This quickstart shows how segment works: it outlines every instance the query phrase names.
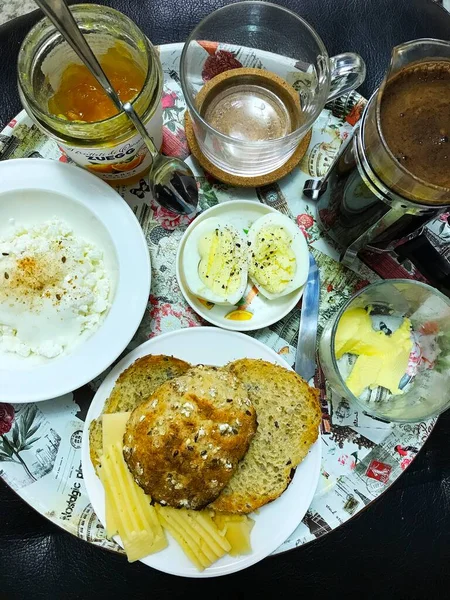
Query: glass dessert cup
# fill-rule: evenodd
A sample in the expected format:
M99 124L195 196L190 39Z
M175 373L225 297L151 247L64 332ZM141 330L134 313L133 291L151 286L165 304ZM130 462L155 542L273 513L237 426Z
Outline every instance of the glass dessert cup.
M325 325L319 343L319 353L320 363L326 379L333 391L353 402L370 415L392 422L416 422L437 416L450 407L450 299L434 288L421 282L403 279L395 279L376 282L361 290L347 301ZM381 323L381 329L395 331L406 317L411 321L413 342L406 373L399 383L403 393L395 395L380 387L365 390L358 398L351 392L346 383L346 377L351 369L349 354L337 360L336 355L336 333L344 313L355 308L366 309L377 329Z

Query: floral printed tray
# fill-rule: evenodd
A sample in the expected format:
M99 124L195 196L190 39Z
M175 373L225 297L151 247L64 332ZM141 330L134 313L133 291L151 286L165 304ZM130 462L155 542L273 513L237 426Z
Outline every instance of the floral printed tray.
M380 276L425 279L409 264L399 265L394 255L366 253L354 272L344 267L338 262L338 251L323 235L315 223L316 206L302 196L304 181L324 175L342 143L360 117L365 100L355 92L324 109L314 126L311 142L306 154L298 167L278 183L255 189L232 188L216 181L204 173L189 153L183 128L185 105L180 86L179 65L182 43L159 47L165 81L162 101L164 113L164 152L186 158L197 177L201 209L236 199L246 199L265 203L292 217L303 232L320 269L321 291L319 334L324 323L351 294ZM42 514L71 533L94 544L121 552L120 548L107 539L86 495L81 467L81 439L83 424L90 401L106 373L86 386L62 397L37 404L14 405L0 404L0 475L22 498ZM395 425L371 418L346 400L331 394L319 369L314 382L321 392L323 457L320 481L313 501L302 523L275 552L281 552L309 542L331 531L347 521L384 492L409 466L432 431L436 419L420 423ZM152 197L147 183L143 178L137 185L119 188L119 192L133 209L146 235L152 262L152 288L147 310L136 334L124 354L150 337L180 328L201 326L205 324L183 299L175 275L175 258L178 245L189 221L186 217L174 216L157 205ZM22 111L0 134L0 160L21 157L39 157L67 162L67 157L33 125ZM293 366L300 313L300 307L272 326L251 334L278 352L288 363ZM443 239L450 236L446 220L442 218L430 227L430 235Z

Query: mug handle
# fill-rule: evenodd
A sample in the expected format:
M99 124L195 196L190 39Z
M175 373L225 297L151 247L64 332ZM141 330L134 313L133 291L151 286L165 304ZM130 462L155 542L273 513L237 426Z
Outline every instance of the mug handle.
M365 63L361 56L355 53L343 53L330 58L331 81L330 92L327 101L328 102L355 89L363 83L366 75L366 68Z

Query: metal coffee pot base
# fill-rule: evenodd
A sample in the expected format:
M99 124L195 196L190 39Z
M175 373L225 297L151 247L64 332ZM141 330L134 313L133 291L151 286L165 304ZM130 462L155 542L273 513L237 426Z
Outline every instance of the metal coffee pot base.
M367 160L362 141L361 128L357 126L352 137L344 143L323 180L308 180L304 187L304 194L308 197L318 200L317 219L319 225L342 249L340 260L345 265L352 266L359 251L367 247L379 252L389 251L420 234L424 226L444 211L447 206L431 206L411 202L388 189L374 172Z

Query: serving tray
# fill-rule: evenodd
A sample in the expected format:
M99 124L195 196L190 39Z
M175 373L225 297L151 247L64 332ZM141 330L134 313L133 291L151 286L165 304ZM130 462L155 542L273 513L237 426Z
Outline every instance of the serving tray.
M366 254L353 272L338 263L338 251L316 225L316 205L301 194L306 180L324 175L342 143L348 136L361 115L366 100L355 92L336 101L324 109L314 125L310 144L300 164L288 175L276 183L260 188L236 188L220 183L204 172L189 153L184 130L185 104L180 86L179 67L182 44L168 44L159 48L164 72L164 94L162 100L164 115L163 152L186 159L197 177L201 209L236 199L265 203L290 216L303 232L320 269L321 289L319 336L324 322L357 290L380 277L425 279L409 262L399 264L393 254ZM0 475L7 484L40 513L69 532L96 545L120 552L120 548L108 539L87 498L81 467L81 440L84 421L92 396L107 373L103 373L88 385L62 397L35 404L0 404ZM300 546L327 534L347 521L385 492L410 465L432 431L436 419L414 424L391 424L373 418L365 414L350 402L331 393L319 369L314 384L320 389L323 415L321 429L323 452L320 481L312 503L301 524L275 552L279 553ZM155 203L143 178L137 185L118 188L119 192L134 211L145 233L152 259L152 288L146 313L137 332L124 354L155 335L187 327L198 327L206 324L185 302L176 281L175 260L178 244L189 222L188 218L171 214ZM54 141L44 137L22 110L0 134L0 160L21 157L39 157L69 162ZM276 324L249 334L271 347L291 366L294 362L300 314L300 305ZM430 231L439 239L450 239L450 231L445 216L430 226Z

